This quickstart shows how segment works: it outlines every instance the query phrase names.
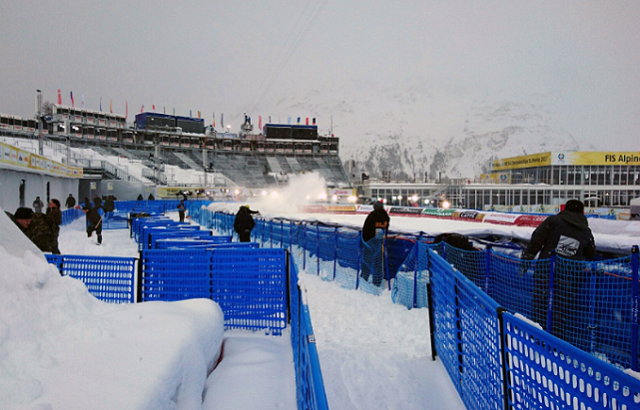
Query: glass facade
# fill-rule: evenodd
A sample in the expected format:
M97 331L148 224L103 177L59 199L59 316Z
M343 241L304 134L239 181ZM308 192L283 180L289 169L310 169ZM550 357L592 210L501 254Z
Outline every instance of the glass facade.
M371 198L383 198L388 205L400 205L441 206L444 200L448 201L452 207L485 210L498 207L502 209L546 206L558 206L565 203L568 199L580 199L589 208L608 207L628 207L632 199L640 197L640 165L554 165L502 171L509 176L510 184L486 183L467 183L444 185L430 184L365 184L365 196L369 187ZM412 197L418 197L415 202Z

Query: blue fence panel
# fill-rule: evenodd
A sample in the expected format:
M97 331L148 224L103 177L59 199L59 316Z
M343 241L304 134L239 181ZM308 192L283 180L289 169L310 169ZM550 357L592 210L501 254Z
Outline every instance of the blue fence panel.
M640 409L640 380L556 338L511 314L504 312L502 316L505 359L507 374L508 402L505 408L514 409L546 408L553 409Z
M146 249L151 249L151 242L154 234L166 233L169 232L176 232L176 236L180 235L177 232L181 231L200 232L200 227L197 225L192 225L172 221L165 224L148 225L142 226L139 243L139 250ZM204 232L208 232L210 236L210 231L201 231Z
M207 230L200 230L198 225L192 225L192 227L181 227L177 229L172 228L161 230L163 229L149 229L147 236L147 244L149 249L155 249L157 240L172 238L192 238L205 239L215 241L211 231ZM227 242L228 236L224 236L219 239L220 242Z
M289 286L291 298L291 337L296 375L297 405L299 410L328 410L328 406L316 344L308 308L303 302L298 284L298 270L292 256L290 257L291 275Z
M217 248L212 251L211 274L212 278L212 298L220 304L225 314L225 324L231 328L258 329L268 328L275 334L281 334L282 329L286 328L288 322L287 309L287 255L284 249L237 249Z
M211 250L142 250L141 300L178 300L201 297L210 298L219 303L224 313L226 328L259 329L267 329L274 334L281 334L288 321L286 288L287 274L286 251L281 249L216 249Z
M142 272L140 280L140 292L141 301L150 301L154 300L171 301L193 298L210 298L211 292L211 253L204 250L142 250L141 257Z
M482 410L502 408L502 380L500 362L498 310L499 306L467 278L448 264L441 256L429 248L428 257L432 284L436 349L466 408Z
M391 293L392 301L397 304L401 304L409 308L419 308L428 307L427 292L427 285L429 282L429 276L427 256L427 245L419 241L414 243L413 248L406 257L404 262L400 267L397 272Z
M71 223L82 216L84 216L84 212L80 209L72 208L71 209L67 209L62 211L62 220L61 224L62 226L67 225Z
M135 258L96 256L70 255L46 255L49 262L57 266L62 275L67 276L80 280L84 283L91 294L100 300L111 303L134 303L134 292Z
M107 212L103 215L102 224L104 229L126 229L129 227L128 222L128 217L129 219L128 213L116 212Z

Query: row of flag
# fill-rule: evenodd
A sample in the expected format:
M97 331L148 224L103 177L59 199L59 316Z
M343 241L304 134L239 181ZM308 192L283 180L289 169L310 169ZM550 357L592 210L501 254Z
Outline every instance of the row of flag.
M71 90L70 95L71 107L75 108L75 103L73 93ZM62 105L62 99L61 90L58 88L58 105ZM220 114L220 126L224 129L224 114ZM216 118L215 113L213 113L212 120L212 126L216 128ZM109 112L113 114L113 102L111 98L109 105ZM125 118L128 118L128 100L125 104ZM84 94L83 96L82 94L81 107L84 108L85 102ZM262 129L262 116L259 116L259 129ZM102 113L102 97L100 97L99 109ZM297 117L296 124L301 125L301 117ZM291 125L292 117L289 116L287 120L287 124ZM306 117L305 122L306 125L310 125L309 117ZM144 113L144 103L140 109L140 113ZM197 111L197 118L201 118L201 111ZM316 125L316 118L312 118L312 125ZM152 111L156 112L156 107L154 103L152 106ZM268 123L272 123L272 117L268 116ZM192 110L189 110L189 117L193 116ZM163 113L166 114L166 107L163 107ZM173 109L173 115L175 115L175 106ZM280 123L280 118L277 122Z

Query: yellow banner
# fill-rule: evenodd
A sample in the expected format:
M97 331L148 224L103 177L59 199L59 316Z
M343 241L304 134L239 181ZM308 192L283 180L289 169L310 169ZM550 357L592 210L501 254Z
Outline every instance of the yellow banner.
M532 155L513 157L504 159L494 160L492 164L492 170L494 171L525 168L536 167L540 166L551 165L551 152L544 152L546 153L532 154Z
M572 152L566 153L558 152L553 154L553 165L640 165L640 152Z
M75 178L83 178L83 169L80 167L72 167L47 158L0 142L0 164L4 164L26 169L25 170L45 172L60 176Z

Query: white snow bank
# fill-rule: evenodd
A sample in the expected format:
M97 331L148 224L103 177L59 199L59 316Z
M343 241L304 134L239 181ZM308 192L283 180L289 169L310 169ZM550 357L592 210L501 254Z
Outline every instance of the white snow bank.
M218 358L223 337L223 313L214 301L200 299L170 303L157 302L132 305L111 305L103 303L92 297L80 281L60 276L57 271L18 229L2 211L0 215L0 358L0 408L9 409L199 409L207 375Z

